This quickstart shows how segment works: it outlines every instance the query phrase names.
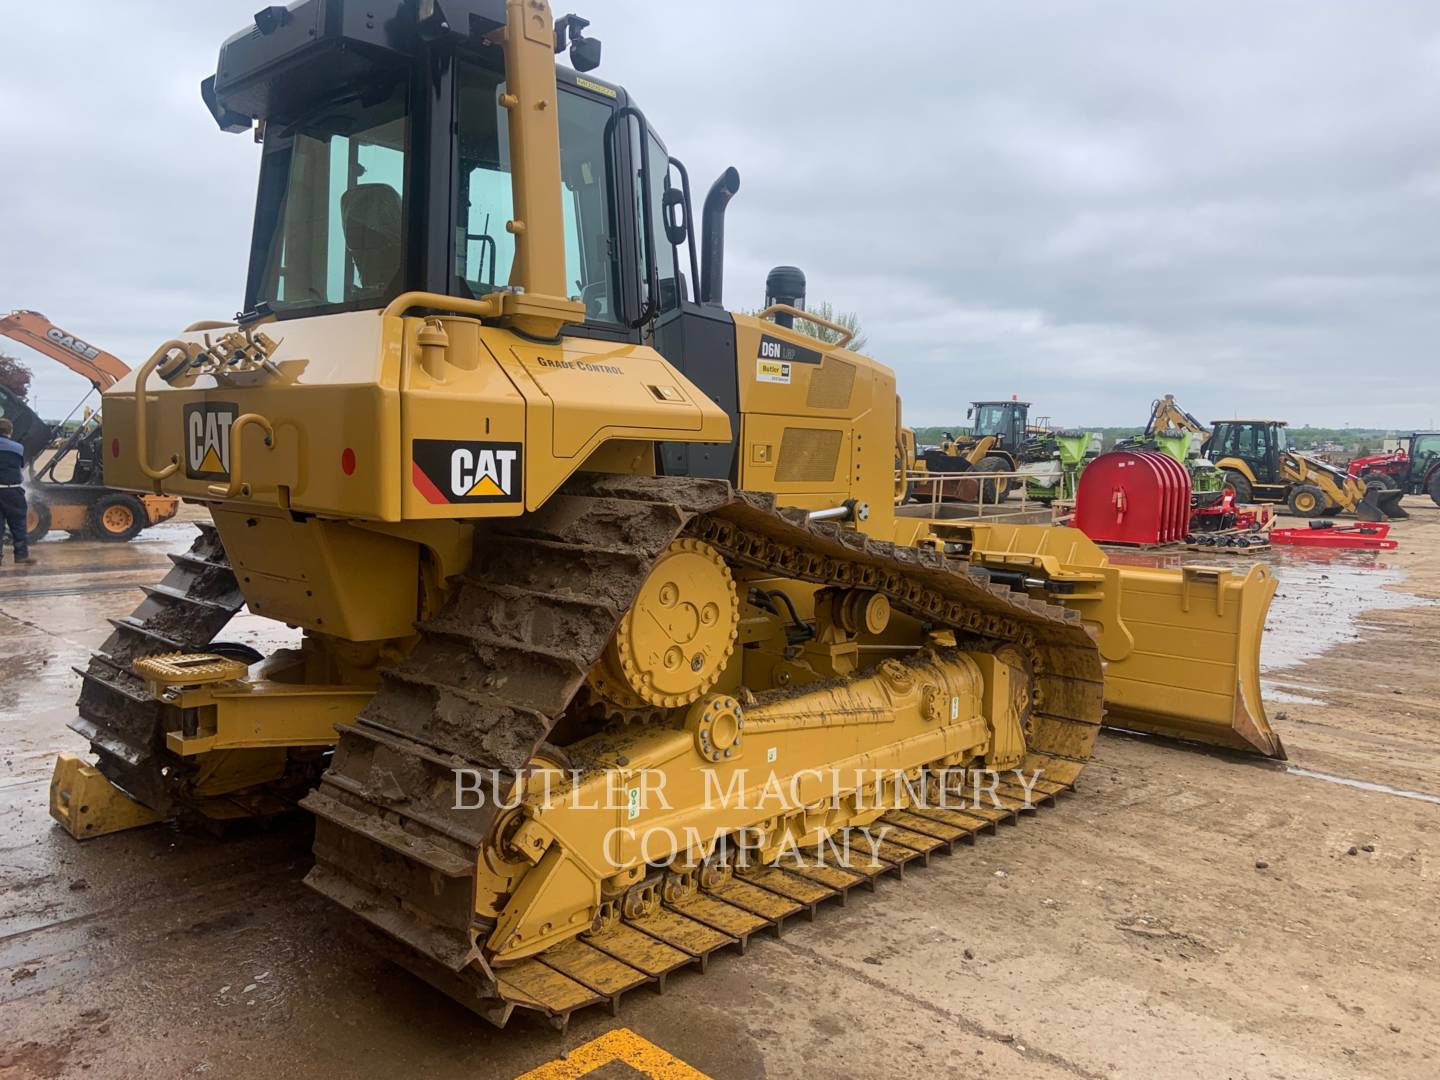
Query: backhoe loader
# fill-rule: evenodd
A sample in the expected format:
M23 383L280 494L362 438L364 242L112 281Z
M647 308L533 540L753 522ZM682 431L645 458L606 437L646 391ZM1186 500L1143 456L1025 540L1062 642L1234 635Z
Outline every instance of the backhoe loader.
M1191 480L1192 506L1197 509L1213 506L1225 495L1225 477L1222 471L1202 456L1203 447L1209 432L1193 415L1179 406L1172 394L1153 400L1151 413L1141 434L1116 442L1115 449L1150 450L1166 454L1186 468Z
M1347 475L1344 471L1286 446L1286 421L1268 420L1225 420L1213 422L1213 429L1204 449L1208 458L1225 473L1227 485L1234 490L1237 502L1285 503L1292 513L1301 516L1333 516L1345 511L1369 522L1409 516L1400 503L1402 491Z
M206 503L214 521L89 662L73 727L91 741L96 764L63 755L51 786L51 813L80 837L185 813L225 819L270 814L301 801L317 820L311 886L346 910L376 948L499 1025L520 1009L562 1024L576 1008L608 1003L786 919L1066 793L1081 775L1101 720L1280 756L1259 696L1258 643L1274 583L1266 571L1120 569L1075 530L940 523L894 513L894 447L903 430L893 371L856 351L797 332L798 297L779 297L757 317L723 307L723 216L740 178L728 168L705 195L698 245L687 176L626 90L594 75L601 47L574 15L554 21L544 0L308 0L266 10L227 43L202 95L224 130L262 129L261 175L244 312L235 324L192 323L105 395L110 481ZM240 607L297 628L296 644L263 657L214 640Z
M1167 394L1154 402L1146 432L1163 431L1198 435L1204 458L1224 473L1224 483L1239 503L1285 503L1292 513L1302 516L1332 516L1346 511L1368 522L1409 516L1400 504L1400 492L1386 491L1382 485L1367 483L1286 445L1284 420L1216 420L1209 429Z
M59 434L17 399L7 395L0 408L28 437L21 437L27 448L28 540L34 544L53 529L109 541L126 541L138 535L144 528L175 517L179 500L171 495L123 493L104 485L100 419L93 414L84 417L75 431L61 438L49 454L44 453ZM102 393L130 371L127 365L111 354L59 328L38 312L18 310L0 318L0 334L34 349L87 379L95 392Z

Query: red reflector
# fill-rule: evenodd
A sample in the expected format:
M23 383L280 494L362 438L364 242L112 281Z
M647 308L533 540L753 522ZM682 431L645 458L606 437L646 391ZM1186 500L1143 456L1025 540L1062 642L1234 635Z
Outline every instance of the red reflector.
M350 448L343 449L341 457L341 468L345 475L353 475L356 467L356 456L354 450Z
M112 438L111 447L111 453L113 458L118 458L120 454L120 444L118 438Z

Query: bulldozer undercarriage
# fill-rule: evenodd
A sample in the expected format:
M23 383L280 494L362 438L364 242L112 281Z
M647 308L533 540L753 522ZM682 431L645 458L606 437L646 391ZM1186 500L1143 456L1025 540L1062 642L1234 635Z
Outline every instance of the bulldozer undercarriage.
M402 661L382 670L379 688L342 732L326 773L315 749L241 749L178 759L167 753L166 713L132 665L154 653L203 652L243 601L216 532L207 527L86 669L76 730L91 739L106 777L163 817L194 808L211 816L250 816L301 803L316 815L316 863L307 883L352 912L378 949L498 1025L521 1008L563 1025L574 1009L607 1002L733 945L864 884L1047 803L1073 786L1087 759L1103 712L1100 653L1076 613L1011 590L934 548L884 543L715 480L587 475L573 480L538 512L477 527L474 557ZM808 640L786 619L763 618L782 588L813 596L815 629ZM886 657L862 664L859 636Z

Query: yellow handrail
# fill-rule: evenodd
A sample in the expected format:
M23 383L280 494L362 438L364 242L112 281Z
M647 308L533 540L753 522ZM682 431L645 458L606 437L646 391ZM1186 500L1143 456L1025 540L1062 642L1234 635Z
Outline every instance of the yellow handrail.
M150 465L147 458L148 437L146 383L151 373L177 349L188 356L189 352L185 343L177 339L171 339L160 346L138 371L135 386L135 421L136 455L140 470L155 483L155 492L162 493L162 481L177 471L180 465L179 454L172 453L168 464L157 469Z
M258 413L246 413L237 418L231 425L229 437L230 465L228 484L207 484L207 491L216 498L231 499L239 495L247 497L251 494L250 485L241 480L242 450L242 436L245 428L252 425L259 425L265 433L264 444L267 448L274 448L274 430L270 422Z
M417 290L404 292L393 299L382 312L382 317L400 317L414 307L427 307L486 318L496 318L502 314L500 293L493 293L481 298L468 298L452 296Z
M842 335L838 342L831 343L839 347L843 347L855 337L855 331L835 322L799 308L786 304L777 303L771 305L759 313L758 317L763 319L777 313L787 313L793 316L830 329Z

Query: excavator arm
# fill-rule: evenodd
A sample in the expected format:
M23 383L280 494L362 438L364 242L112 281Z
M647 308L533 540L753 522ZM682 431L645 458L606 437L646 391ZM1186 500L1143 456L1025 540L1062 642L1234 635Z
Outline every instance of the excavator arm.
M98 391L103 392L129 373L130 367L113 355L58 327L39 312L18 310L0 318L0 334L11 338L45 355L87 379Z

